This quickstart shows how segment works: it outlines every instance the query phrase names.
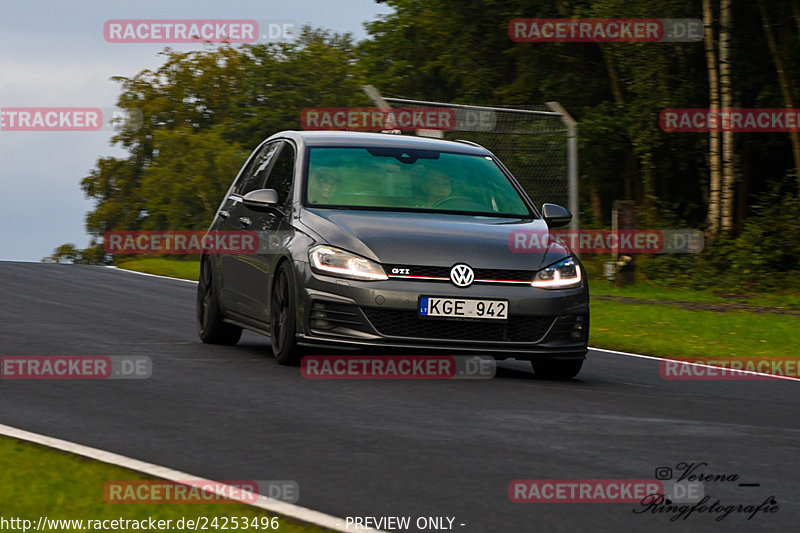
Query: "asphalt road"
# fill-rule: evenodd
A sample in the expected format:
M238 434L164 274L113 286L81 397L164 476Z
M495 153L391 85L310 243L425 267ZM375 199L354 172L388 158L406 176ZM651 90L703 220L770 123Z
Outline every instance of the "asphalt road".
M502 363L497 376L489 380L364 381L303 379L298 369L279 366L269 357L268 339L247 332L237 347L208 346L198 342L193 318L195 285L99 267L0 262L0 355L147 355L154 361L152 378L132 381L0 380L0 423L106 450L212 479L296 480L300 488L300 505L338 516L455 516L454 530L466 532L647 531L795 531L800 517L800 469L797 452L800 447L800 383L779 381L662 381L656 361L592 351L579 378L566 383L537 380L521 362ZM725 505L757 505L773 494L780 510L752 517L734 512L717 522L720 514L699 513L672 522L673 513L635 513L640 504L511 503L507 488L513 479L652 479L658 467L676 468L682 462L708 463L695 472L736 475L739 480L703 483L705 494Z

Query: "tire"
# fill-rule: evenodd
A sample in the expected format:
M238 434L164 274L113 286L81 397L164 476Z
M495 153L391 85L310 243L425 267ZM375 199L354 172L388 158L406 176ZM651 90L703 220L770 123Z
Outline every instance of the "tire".
M277 362L282 365L298 365L304 354L303 348L298 345L296 340L297 328L297 309L294 274L289 262L282 262L276 272L270 298L270 325L272 353Z
M544 379L559 380L565 380L573 378L578 375L581 370L584 360L582 359L556 359L548 357L540 357L531 361L533 369L536 375Z
M196 313L198 332L201 340L205 343L213 344L234 345L239 341L243 328L224 322L219 306L219 296L214 283L214 277L208 260L202 260L200 278L198 283Z

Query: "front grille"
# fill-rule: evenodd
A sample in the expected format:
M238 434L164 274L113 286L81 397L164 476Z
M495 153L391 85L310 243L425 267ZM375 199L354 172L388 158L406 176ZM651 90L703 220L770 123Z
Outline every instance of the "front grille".
M511 317L506 321L489 322L485 321L441 319L420 319L415 310L395 310L375 308L362 308L371 323L382 335L391 336L430 339L519 342L533 343L538 341L544 336L555 318L550 316L523 316Z
M384 265L387 272L392 276L396 276L400 278L407 276L440 277L449 279L451 267L426 266L408 265ZM475 280L482 280L523 281L530 282L533 278L535 271L523 270L484 269L478 268L474 268ZM397 269L408 270L408 274L393 274L391 269Z
M533 280L534 272L532 271L518 270L483 269L475 269L475 278L478 279L504 280L517 281L525 281L530 282Z

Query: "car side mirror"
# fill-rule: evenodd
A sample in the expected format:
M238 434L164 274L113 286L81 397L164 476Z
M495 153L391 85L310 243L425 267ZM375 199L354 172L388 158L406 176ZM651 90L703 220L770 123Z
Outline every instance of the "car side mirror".
M562 227L567 225L572 221L572 216L568 209L556 204L544 203L542 207L542 215L546 223L551 227Z
M276 190L272 189L257 189L245 194L242 199L243 204L250 209L261 210L277 207L278 201L278 194Z

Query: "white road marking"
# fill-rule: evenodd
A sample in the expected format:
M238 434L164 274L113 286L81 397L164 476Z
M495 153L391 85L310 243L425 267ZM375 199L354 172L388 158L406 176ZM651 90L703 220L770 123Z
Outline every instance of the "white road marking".
M705 368L719 369L724 367L694 362L686 360L674 359L662 357L658 357L632 353L605 349L593 347L588 348L592 350L620 355L652 360L656 361L667 360L674 361ZM780 379L792 381L800 381L800 378L791 376L785 376L763 373L752 371L735 369L736 373L744 373L759 376L764 376L776 379Z
M126 272L146 276L165 279L175 280L182 281L194 284L198 283L197 281L180 278L158 275L130 270L117 267L116 266L106 265L105 268L108 268L123 272Z

